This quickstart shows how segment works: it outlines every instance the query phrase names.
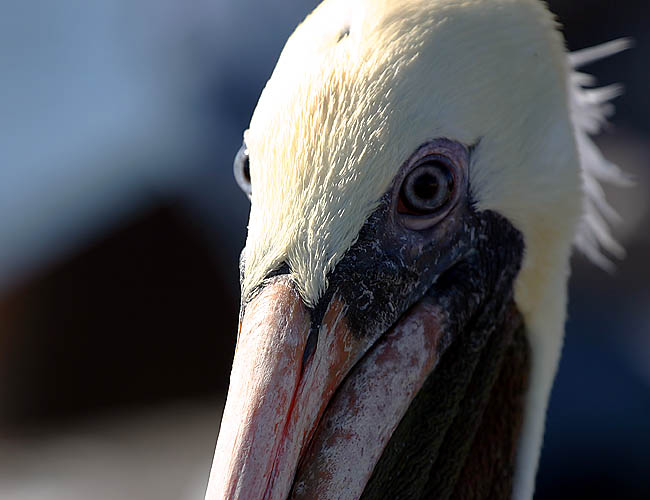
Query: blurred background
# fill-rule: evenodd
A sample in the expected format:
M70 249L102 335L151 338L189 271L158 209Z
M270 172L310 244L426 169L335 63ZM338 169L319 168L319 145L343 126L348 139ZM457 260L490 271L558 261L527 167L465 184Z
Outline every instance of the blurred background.
M0 499L200 499L204 494L234 347L239 296L237 258L244 241L249 204L232 179L231 162L261 91L290 32L318 2L230 0L60 0L56 2L27 0L3 2L0 24ZM623 217L615 232L629 253L611 276L575 256L566 344L551 402L536 499L579 498L650 499L650 121L650 4L644 0L559 0L548 2L564 26L569 49L575 50L623 36L634 37L635 49L585 68L603 84L624 82L627 93L616 101L618 112L598 142L608 156L638 181L633 189L608 189L608 195Z

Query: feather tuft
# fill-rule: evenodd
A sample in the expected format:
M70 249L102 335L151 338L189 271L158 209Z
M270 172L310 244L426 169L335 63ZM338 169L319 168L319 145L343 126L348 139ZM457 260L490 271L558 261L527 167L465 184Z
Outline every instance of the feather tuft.
M628 39L619 39L597 46L570 53L568 58L571 69L569 84L571 115L580 159L584 193L584 205L583 216L575 240L575 246L595 264L609 272L615 268L609 256L620 259L625 257L625 249L612 237L610 225L620 222L621 218L607 201L601 183L606 183L622 187L633 186L633 180L616 165L605 158L591 138L601 131L614 111L611 101L623 93L623 86L617 84L595 89L596 81L592 76L575 70L585 65L621 52L631 47L633 43Z

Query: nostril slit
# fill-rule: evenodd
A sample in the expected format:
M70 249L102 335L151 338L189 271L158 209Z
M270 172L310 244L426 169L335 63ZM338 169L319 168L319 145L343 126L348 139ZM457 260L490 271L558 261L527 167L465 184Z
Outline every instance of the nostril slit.
M306 343L302 361L301 372L303 374L308 363L312 358L318 343L319 329L316 325L312 325L310 329L309 335Z
M318 301L316 305L311 310L311 325L308 337L305 346L303 355L301 373L304 371L311 360L317 347L318 343L320 329L326 312L332 299L334 287L330 283L330 286L323 296Z

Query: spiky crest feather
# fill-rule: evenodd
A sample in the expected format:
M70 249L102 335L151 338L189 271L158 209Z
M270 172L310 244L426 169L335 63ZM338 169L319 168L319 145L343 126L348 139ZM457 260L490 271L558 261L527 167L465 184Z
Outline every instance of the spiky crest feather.
M600 182L621 186L631 186L631 179L620 168L606 159L589 136L598 134L606 123L606 119L613 114L614 109L610 102L622 93L622 86L617 84L599 88L591 88L597 83L592 76L575 70L604 58L617 54L631 47L631 41L627 39L619 39L608 43L574 52L568 55L570 65L573 69L569 81L571 113L574 126L580 160L584 192L584 206L582 218L575 240L576 247L596 264L606 269L612 269L612 263L602 250L620 258L626 255L623 248L612 236L608 225L620 222L620 217L607 201Z

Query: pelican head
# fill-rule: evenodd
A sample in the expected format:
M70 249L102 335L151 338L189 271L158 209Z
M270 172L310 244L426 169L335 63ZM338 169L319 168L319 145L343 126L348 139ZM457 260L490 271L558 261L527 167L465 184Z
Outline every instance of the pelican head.
M251 201L248 238L241 256L241 310L236 355L206 498L211 499L512 497L524 500L532 496L548 398L559 357L564 331L570 256L576 237L584 250L602 261L598 243L616 250L597 208L608 211L594 174L618 178L620 172L602 159L586 134L597 129L614 88L592 95L580 86L587 81L572 70L575 65L623 48L624 41L569 58L556 22L541 0L326 0L300 25L288 41L258 103L234 168Z

